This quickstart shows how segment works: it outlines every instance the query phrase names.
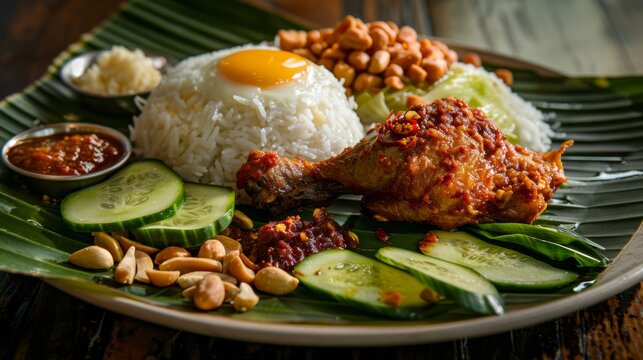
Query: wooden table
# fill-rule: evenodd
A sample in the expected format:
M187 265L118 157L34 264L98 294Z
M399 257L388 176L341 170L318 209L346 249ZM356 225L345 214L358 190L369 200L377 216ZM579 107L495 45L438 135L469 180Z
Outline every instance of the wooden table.
M542 358L637 359L643 354L642 288L639 284L601 303L550 322L493 336L433 344L404 347L339 349L277 346L206 337L151 324L101 309L73 298L34 278L0 273L0 358L116 358L243 358L316 359L371 358L508 359ZM363 1L340 1L254 0L264 6L273 6L324 26L331 26L345 13L357 14L368 20L378 19L378 14L386 14L386 18L413 25L422 32L522 58L573 75L617 75L643 73L643 44L640 28L643 17L643 3L634 0L514 1L437 0L425 1L400 0L387 2ZM89 1L71 0L27 0L4 5L0 17L3 30L0 34L0 97L19 91L42 74L55 55L114 11L122 1L114 0Z

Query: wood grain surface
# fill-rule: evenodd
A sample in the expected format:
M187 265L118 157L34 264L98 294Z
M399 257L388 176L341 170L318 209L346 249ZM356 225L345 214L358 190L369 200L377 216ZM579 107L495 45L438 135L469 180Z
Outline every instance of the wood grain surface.
M62 293L38 279L0 272L0 359L181 359L185 358L246 359L528 359L641 359L643 352L642 290L641 284L596 305L550 322L493 336L418 346L375 348L324 348L279 346L206 337L151 324L98 308ZM636 0L503 1L445 0L417 1L337 1L257 0L264 6L271 6L324 26L331 26L346 13L358 14L367 20L382 18L379 14L388 14L387 18L414 25L423 32L523 58L572 74L605 75L643 73L643 44L640 25L643 21L643 2ZM121 1L113 0L90 1L74 0L26 0L10 2L2 1L0 16L0 97L19 91L42 74L57 54L116 10Z

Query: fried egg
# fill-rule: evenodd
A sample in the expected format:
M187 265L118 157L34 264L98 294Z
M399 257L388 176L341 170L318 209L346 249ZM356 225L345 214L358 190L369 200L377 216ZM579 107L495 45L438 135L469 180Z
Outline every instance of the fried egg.
M225 97L241 99L255 99L270 100L281 104L304 100L310 104L315 103L315 95L319 93L319 87L316 83L325 79L327 75L322 73L325 69L296 54L274 48L257 46L253 47L238 48L231 52L227 51L220 52L219 56L212 61L209 71L205 80L207 92L212 92L210 98L218 98Z

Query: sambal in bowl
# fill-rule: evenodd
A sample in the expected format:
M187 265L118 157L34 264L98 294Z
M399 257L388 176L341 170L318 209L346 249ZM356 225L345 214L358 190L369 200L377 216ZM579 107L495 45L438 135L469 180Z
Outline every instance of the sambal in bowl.
M58 198L74 190L94 184L103 180L126 163L132 152L131 143L125 135L114 129L93 123L67 122L36 127L20 133L11 138L3 145L1 161L11 170L25 179L25 185L31 190L51 197Z

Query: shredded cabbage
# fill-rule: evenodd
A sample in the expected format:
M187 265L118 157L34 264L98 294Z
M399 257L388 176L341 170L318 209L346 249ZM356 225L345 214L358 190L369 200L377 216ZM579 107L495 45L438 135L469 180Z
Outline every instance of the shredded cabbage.
M447 97L454 97L464 100L472 107L481 109L504 133L510 142L522 145L534 151L547 151L551 144L550 136L552 131L548 124L544 121L544 115L528 102L524 100L517 95L497 77L483 69L465 64L455 63L445 76L427 90L410 86L400 91L385 89L375 94L364 93L357 95L356 100L358 107L357 112L362 122L367 126L375 122L382 122L391 110L402 110L406 108L406 99L409 93L423 98L430 102L437 99Z

